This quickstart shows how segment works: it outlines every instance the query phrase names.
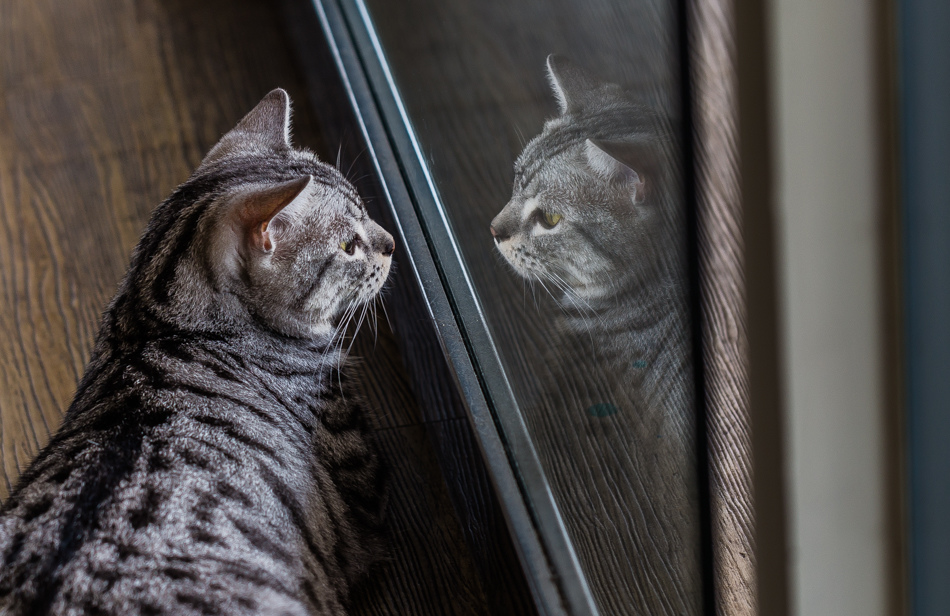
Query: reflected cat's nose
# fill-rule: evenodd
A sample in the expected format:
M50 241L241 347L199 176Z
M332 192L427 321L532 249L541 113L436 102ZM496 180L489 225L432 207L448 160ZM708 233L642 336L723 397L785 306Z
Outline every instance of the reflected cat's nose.
M492 235L496 242L504 241L511 236L502 228L496 229L494 220L490 227L490 231Z

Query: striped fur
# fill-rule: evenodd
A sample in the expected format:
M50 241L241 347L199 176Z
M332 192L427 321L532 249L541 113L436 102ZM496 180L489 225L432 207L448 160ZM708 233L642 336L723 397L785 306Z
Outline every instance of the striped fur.
M393 238L371 221L353 187L334 169L289 143L289 98L276 89L214 147L196 173L155 210L119 290L104 315L91 360L61 427L25 472L0 512L0 614L343 614L349 587L364 575L379 554L383 481L363 412L343 370L338 322L374 299L388 273Z

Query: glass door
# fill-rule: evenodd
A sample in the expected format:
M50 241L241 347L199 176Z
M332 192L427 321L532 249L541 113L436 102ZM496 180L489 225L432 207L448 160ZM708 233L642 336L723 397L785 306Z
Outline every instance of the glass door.
M590 1L493 0L318 0L317 6L342 71L349 75L349 93L390 197L418 278L428 294L488 459L496 440L504 456L489 460L542 612L582 614L699 614L704 607L702 464L692 295L689 196L679 4L670 0Z

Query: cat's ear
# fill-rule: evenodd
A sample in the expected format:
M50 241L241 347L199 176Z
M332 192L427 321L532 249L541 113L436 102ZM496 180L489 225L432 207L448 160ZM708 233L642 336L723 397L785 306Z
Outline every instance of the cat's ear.
M281 213L286 211L288 207L311 183L313 176L308 175L280 183L265 185L257 185L244 189L237 199L237 203L233 211L234 218L237 223L236 227L243 232L243 240L246 246L266 253L273 252L276 242L274 235L274 226Z
M585 143L585 155L588 163L592 170L606 180L613 182L618 181L624 182L632 188L634 202L643 202L655 188L653 185L659 177L656 158L652 148L644 144L616 141L587 139Z
M202 162L203 166L232 155L253 152L257 153L270 151L277 152L291 149L290 134L291 101L285 90L278 88L266 95L232 130L225 134L209 152Z
M554 94L558 101L561 114L568 114L578 112L599 100L602 84L585 73L571 61L565 57L551 53L547 59L548 77Z

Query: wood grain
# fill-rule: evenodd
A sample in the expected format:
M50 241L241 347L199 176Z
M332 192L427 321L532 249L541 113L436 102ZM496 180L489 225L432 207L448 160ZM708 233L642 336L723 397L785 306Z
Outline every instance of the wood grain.
M0 499L7 495L17 477L57 427L84 368L103 307L110 298L150 212L197 165L203 153L271 88L282 85L296 102L295 140L321 152L330 150L310 112L308 96L274 7L262 0L191 2L184 0L18 0L0 3L0 479ZM376 339L366 327L353 348L365 358L357 370L372 408L377 437L393 474L390 516L393 540L391 557L376 577L357 592L354 614L495 614L468 548L419 406L409 382L396 341L383 319Z
M755 574L754 510L748 380L748 335L746 327L745 268L739 176L734 17L732 0L689 1L688 7L696 169L702 333L715 591L717 613L726 616L751 616L757 613Z

